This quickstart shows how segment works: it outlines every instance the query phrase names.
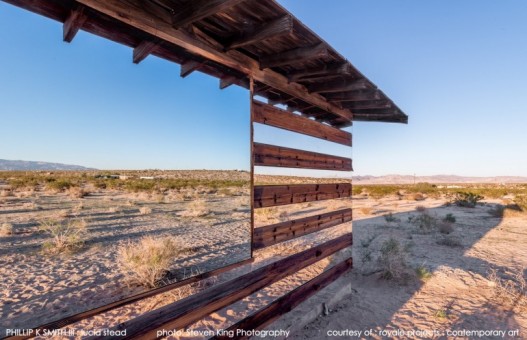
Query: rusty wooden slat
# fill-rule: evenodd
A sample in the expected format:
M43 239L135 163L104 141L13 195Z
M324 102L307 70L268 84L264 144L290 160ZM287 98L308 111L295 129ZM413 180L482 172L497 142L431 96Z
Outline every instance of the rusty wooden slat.
M258 101L253 101L253 113L255 122L299 133L348 146L352 146L352 137L351 133L321 123L299 115L294 114L289 112Z
M335 184L307 184L285 185L262 185L254 187L254 207L259 208L299 203L347 197L351 197L351 183L337 183Z
M338 264L304 284L276 300L270 304L253 314L229 327L225 333L234 332L236 340L248 339L251 337L246 335L248 331L263 329L274 321L292 310L304 301L333 282L352 268L352 258L349 258ZM222 340L233 339L226 335L220 336L221 335L211 338L215 340Z
M146 313L136 318L124 322L112 329L115 330L127 329L126 337L102 337L97 339L151 339L156 338L156 332L160 329L179 330L201 319L206 316L286 277L339 251L352 245L352 233L340 237L267 265L237 278L212 287L204 291Z
M352 209L349 208L341 210L283 222L254 229L253 244L253 249L259 249L309 234L347 222L352 221Z
M208 272L196 275L187 279L176 282L151 290L99 307L83 312L34 328L32 334L36 334L36 330L40 330L40 334L44 334L44 330L53 330L62 328L69 325L94 316L122 307L147 298L152 297L177 288L215 276L246 264L252 263L255 260L252 258L239 262ZM20 340L32 338L35 336L12 336L5 339L14 340Z
M253 153L254 165L259 166L284 167L293 168L316 169L321 170L352 171L352 160L349 158L295 149L272 145L259 143L254 143Z

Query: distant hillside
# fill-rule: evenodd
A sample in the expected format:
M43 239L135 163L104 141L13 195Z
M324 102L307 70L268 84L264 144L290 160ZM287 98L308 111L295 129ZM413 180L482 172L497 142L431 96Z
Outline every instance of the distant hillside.
M354 176L352 179L354 184L410 184L422 182L435 183L448 183L450 184L457 183L527 183L527 177L504 176L490 177L470 177L451 175L416 176L408 175L387 175L383 176Z
M57 163L53 163L33 161L10 160L6 160L0 159L0 171L16 171L20 170L24 171L43 170L69 171L71 171L96 170L94 169L76 165L70 165Z

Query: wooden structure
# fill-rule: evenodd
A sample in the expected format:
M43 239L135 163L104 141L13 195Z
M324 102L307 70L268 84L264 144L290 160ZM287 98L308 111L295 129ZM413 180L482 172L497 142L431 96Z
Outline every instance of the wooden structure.
M352 135L341 129L352 125L352 121L407 122L407 116L380 90L341 55L274 0L2 0L63 23L63 40L70 43L80 29L133 48L132 61L138 63L152 55L180 64L182 78L198 70L219 79L220 89L236 84L250 90L251 110L251 174L256 166L264 166L345 171L352 171L352 159L259 143L253 140L253 124L262 124L352 147ZM235 280L221 284L123 323L129 338L152 339L159 329L182 329L200 319L351 245L353 237L350 233L257 269ZM252 182L252 249L260 249L351 221L353 211L346 209L307 217L254 229L254 209L305 202L351 197L351 183L254 186L254 176ZM232 325L230 329L258 329L265 326L350 269L353 261L349 258L250 316ZM55 329L206 277L231 269L231 266L152 291L39 327L43 329ZM266 98L267 103L256 100L255 96Z

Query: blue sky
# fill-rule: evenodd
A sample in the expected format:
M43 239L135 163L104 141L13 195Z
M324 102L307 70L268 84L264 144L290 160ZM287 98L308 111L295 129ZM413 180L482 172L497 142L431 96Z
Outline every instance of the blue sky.
M527 175L527 136L525 129L527 118L527 3L523 0L492 1L482 0L366 0L299 1L281 0L282 4L333 46L395 101L410 117L409 124L355 123L353 127L354 145L351 151L331 143L320 143L310 137L294 136L269 128L256 129L257 140L340 155L353 155L355 175L395 173L425 175L440 174L479 175ZM196 72L184 79L179 78L179 66L150 56L138 66L131 63L131 49L83 32L79 33L72 44L62 42L62 26L58 23L0 2L0 122L0 158L62 162L102 168L183 168L247 169L249 163L248 92L234 86L220 92L217 79Z

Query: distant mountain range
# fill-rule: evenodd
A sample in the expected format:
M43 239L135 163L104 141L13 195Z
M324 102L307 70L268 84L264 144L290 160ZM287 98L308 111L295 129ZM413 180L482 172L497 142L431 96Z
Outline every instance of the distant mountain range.
M0 171L16 171L21 170L25 171L42 170L68 171L73 171L96 170L94 169L76 165L71 165L65 164L44 162L32 161L10 160L6 160L0 159Z
M416 176L408 175L396 175L374 176L356 176L352 177L353 183L358 184L410 184L423 182L434 183L446 183L450 184L461 183L527 183L527 177L513 176L480 177L471 177L451 175Z

